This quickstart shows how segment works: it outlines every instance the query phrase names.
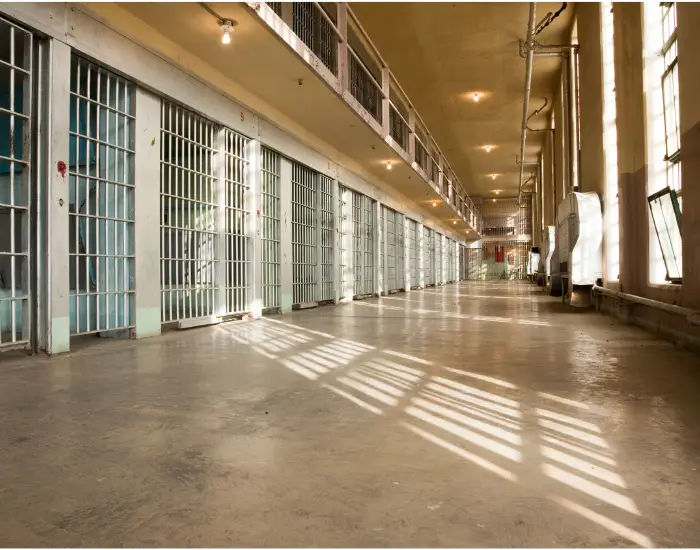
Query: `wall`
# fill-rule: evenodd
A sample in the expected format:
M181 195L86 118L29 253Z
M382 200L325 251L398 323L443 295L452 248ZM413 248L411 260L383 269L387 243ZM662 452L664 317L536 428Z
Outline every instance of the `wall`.
M648 218L647 192L649 157L649 129L645 88L644 55L658 55L654 48L644 49L643 5L639 3L614 3L614 56L617 129L617 169L620 224L620 268L619 291L700 310L700 186L696 185L700 178L700 74L694 61L700 48L700 5L693 3L678 3L678 41L682 175L683 187L683 285L675 285L667 283L655 284L650 282L649 259L650 238ZM580 48L581 190L604 193L605 163L603 144L603 95L600 3L580 3L575 6ZM700 344L700 328L688 325L682 317L639 305L620 305L618 301L605 298L601 304L604 310L688 344ZM551 192L546 176L551 169L551 160L544 148L544 204L549 203L545 193ZM554 117L557 130L562 127L561 87L554 103ZM558 130L555 140L556 163L560 160L565 141ZM557 188L561 189L565 171L556 166ZM544 215L545 223L550 218L545 205ZM618 282L605 283L618 290Z

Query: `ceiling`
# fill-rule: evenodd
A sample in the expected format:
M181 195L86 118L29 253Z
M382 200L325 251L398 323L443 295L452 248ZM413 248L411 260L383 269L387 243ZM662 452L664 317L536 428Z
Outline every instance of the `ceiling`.
M402 86L470 195L477 196L494 196L497 189L501 196L518 194L518 168L515 163L520 147L525 62L519 55L518 40L526 37L529 3L485 3L367 2L350 4L353 10ZM530 111L542 106L545 97L551 99L561 62L558 58L537 58L534 62ZM569 43L574 4L570 4L536 39L542 43ZM537 3L536 21L561 7L561 3ZM540 138L529 135L526 158L533 159L540 148ZM545 122L546 109L541 116L531 119L530 127L542 127ZM473 101L473 91L482 92L478 103ZM482 145L496 145L490 153L485 152ZM493 181L490 174L498 174Z

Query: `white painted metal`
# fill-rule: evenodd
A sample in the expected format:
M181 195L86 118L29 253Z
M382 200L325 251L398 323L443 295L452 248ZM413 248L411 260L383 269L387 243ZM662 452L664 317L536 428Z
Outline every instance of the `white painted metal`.
M317 241L317 231L318 227L317 210L318 174L310 169L293 161L292 166L292 247L293 269L293 304L306 304L317 301L317 264L318 260Z
M373 199L365 195L352 191L353 217L353 240L354 292L354 296L364 296L374 294L375 275L374 252L374 244L376 236L376 212Z
M405 229L404 216L397 212L394 213L395 225L395 242L396 264L396 275L395 286L389 290L400 290L405 288L405 233Z
M407 219L408 225L407 235L408 247L408 266L410 274L410 287L415 288L419 286L419 241L417 231L417 225L415 221L411 219Z
M248 138L225 127L223 131L224 144L223 155L224 164L223 169L224 199L222 207L225 218L223 232L225 251L224 259L225 275L225 303L224 315L248 312L250 308L250 296L252 292L251 269L251 247L249 229L250 208L249 204L248 159Z
M352 195L352 191L343 185L338 185L338 196L339 225L338 246L339 251L338 258L338 280L340 281L339 298L345 300L350 300L353 296L354 280L353 257L353 231L354 225L353 220Z
M433 230L433 236L435 260L434 264L435 274L435 285L444 284L443 260L444 256L443 252L443 236L437 232Z
M103 68L75 55L71 59L70 127L68 174L69 188L70 334L83 334L133 328L135 323L134 294L134 159L134 87L130 82Z
M319 232L320 254L320 283L319 300L324 301L335 300L334 254L335 222L335 210L333 189L335 184L334 180L322 174L318 174L319 190Z
M0 51L0 69L7 88L0 92L2 99L0 108L0 350L19 347L26 348L30 346L31 302L29 275L31 251L29 232L31 217L32 194L30 187L30 164L32 160L31 128L33 117L32 80L33 76L32 57L33 37L30 32L0 17L0 39L4 46Z
M217 130L214 123L163 99L161 114L161 295L162 323L214 315L219 288L216 274L217 254L217 194L218 180L216 172Z
M435 261L435 243L432 229L425 226L423 228L424 271L424 286L431 286L435 284L435 271L434 267Z
M262 147L261 180L261 206L260 210L261 224L262 254L262 308L275 308L280 307L280 290L281 286L280 273L281 256L280 243L280 187L281 165L280 155L273 151Z

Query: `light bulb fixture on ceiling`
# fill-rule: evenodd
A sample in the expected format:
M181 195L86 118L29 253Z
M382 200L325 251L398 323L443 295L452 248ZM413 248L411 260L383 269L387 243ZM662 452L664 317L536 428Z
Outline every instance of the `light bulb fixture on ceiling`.
M496 202L496 198L493 198L492 201L493 202L495 203Z
M493 146L491 145L484 145L483 148L487 153L490 153L493 148Z
M491 174L490 176L492 180L496 180L496 179L498 175L496 174Z
M472 94L474 102L477 103L479 102L481 95L479 92L475 92Z
M457 221L455 220L453 220L453 225L456 225L457 223Z
M232 20L227 19L223 20L220 26L222 31L222 35L221 40L222 44L227 45L231 43L231 34L234 28L234 24Z
M432 206L435 207L437 206L437 201L433 201Z
M386 164L386 169L388 170L392 170L392 162L390 161L389 160Z

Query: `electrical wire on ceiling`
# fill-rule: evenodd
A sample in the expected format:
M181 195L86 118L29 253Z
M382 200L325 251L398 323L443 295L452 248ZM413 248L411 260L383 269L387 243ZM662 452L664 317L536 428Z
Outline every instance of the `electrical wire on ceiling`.
M560 8L554 13L550 12L547 13L537 26L535 31L535 35L539 34L557 18L567 7L567 2L563 2Z

